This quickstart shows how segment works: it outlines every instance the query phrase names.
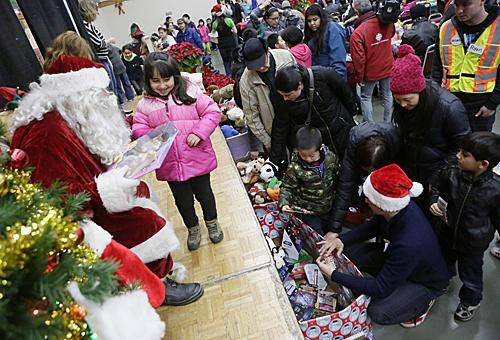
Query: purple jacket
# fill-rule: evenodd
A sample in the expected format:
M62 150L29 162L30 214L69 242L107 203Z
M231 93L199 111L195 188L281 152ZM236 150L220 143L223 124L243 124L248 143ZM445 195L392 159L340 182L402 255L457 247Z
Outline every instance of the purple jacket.
M167 121L171 121L180 130L163 164L156 172L157 179L171 181L185 181L191 178L209 173L217 167L216 157L210 140L210 136L218 125L220 121L221 113L216 103L195 86L190 84L187 91L190 96L197 99L195 103L190 105L177 105L170 95L166 101L160 98L146 96L139 101L133 121L132 132L134 138L140 137ZM196 147L188 147L186 140L191 132L202 139Z

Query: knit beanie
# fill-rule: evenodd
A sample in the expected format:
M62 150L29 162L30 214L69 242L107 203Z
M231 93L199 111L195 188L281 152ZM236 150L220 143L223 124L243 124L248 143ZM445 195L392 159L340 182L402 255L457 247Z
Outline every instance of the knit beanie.
M399 47L396 60L394 63L391 73L390 88L393 94L397 94L401 95L419 93L423 91L426 87L425 79L421 65L421 61L419 57L415 55L414 49L410 45L404 44Z

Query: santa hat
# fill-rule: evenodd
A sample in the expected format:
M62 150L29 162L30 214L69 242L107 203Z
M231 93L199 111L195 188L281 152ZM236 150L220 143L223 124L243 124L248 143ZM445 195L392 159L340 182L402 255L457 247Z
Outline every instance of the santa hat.
M399 47L396 60L394 63L391 74L390 85L390 89L393 94L405 95L406 94L413 94L422 92L426 87L425 79L421 65L421 61L419 57L415 55L414 49L410 45L404 44Z
M218 14L222 14L223 10L221 5L219 4L213 6L211 11L212 13L216 13L216 15Z
M368 176L363 185L363 193L374 205L386 212L395 212L403 209L409 204L410 198L419 196L423 191L423 186L417 182L412 182L401 168L395 164L391 164L374 171Z
M108 74L102 64L96 63L89 59L76 56L61 55L56 59L48 70L40 78L40 84L44 89L44 94L47 95L50 93L59 94L69 94L75 92L85 91L94 88L100 88L104 89L108 87L110 82Z

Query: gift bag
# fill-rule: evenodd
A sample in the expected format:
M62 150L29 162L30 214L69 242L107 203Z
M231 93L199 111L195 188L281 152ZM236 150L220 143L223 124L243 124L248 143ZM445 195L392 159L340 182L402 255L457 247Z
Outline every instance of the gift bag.
M355 300L348 288L342 286L345 296L351 294L352 302L342 310L319 318L298 322L305 338L309 340L318 339L324 339L343 340L362 332L365 337L370 336L373 326L367 312L367 309L371 299L365 295L360 295ZM315 259L318 255L318 251L317 242L322 241L323 237L295 216L292 216L289 221L290 224L299 230L300 236L304 244L304 247ZM350 275L363 276L357 268L345 255L336 258L337 270Z

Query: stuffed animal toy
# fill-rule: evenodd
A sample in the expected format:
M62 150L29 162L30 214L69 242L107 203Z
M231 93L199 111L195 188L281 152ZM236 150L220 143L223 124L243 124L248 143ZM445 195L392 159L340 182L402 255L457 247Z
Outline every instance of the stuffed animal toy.
M244 184L252 184L258 181L258 174L264 163L264 159L260 157L255 160L250 161L247 165L245 169L245 174L242 179Z
M235 106L234 106L227 111L227 115L230 120L235 121L238 119L242 119L244 116L244 115L243 111L239 108Z
M266 160L260 171L260 178L265 182L269 182L272 178L276 176L278 170L276 166L269 160L270 159Z
M239 135L239 132L232 127L233 126L228 125L224 125L220 127L223 134L226 139L231 137Z
M245 120L242 118L237 118L234 122L235 127L240 128L244 128L245 126Z
M220 125L227 125L225 124L228 120L228 118L226 114L223 113L221 114Z
M236 165L237 168L239 172L241 177L243 177L245 175L245 171L247 164L246 162L238 162Z
M280 193L280 189L279 187L277 188L267 188L266 191L271 200L276 202L277 201L279 200Z
M221 103L225 100L231 99L233 96L233 90L234 84L230 84L222 88L214 90L211 94L212 99L217 103Z
M268 199L268 196L264 187L264 184L261 182L256 182L249 190L249 194L252 201L256 204L261 204L265 203Z
M214 85L209 85L211 86L208 86L206 90L208 95L211 96L212 96L215 91L219 90L218 86Z

